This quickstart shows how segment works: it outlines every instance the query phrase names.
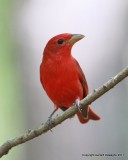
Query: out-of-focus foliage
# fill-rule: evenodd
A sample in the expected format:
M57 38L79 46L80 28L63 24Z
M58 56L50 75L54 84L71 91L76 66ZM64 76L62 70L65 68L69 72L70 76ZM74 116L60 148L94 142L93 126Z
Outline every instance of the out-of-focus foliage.
M13 14L13 8L12 8L14 1L4 0L6 1L2 0L0 2L0 144L9 139L15 137L13 136L20 135L23 131L23 124L24 120L23 111L23 107L21 95L20 90L21 90L20 77L19 73L17 66L17 60L16 47L14 41L14 40L11 35L11 31L12 29L10 24L12 24ZM8 155L3 157L3 160L9 160L14 159L23 160L22 151L23 151L22 147L18 148L13 150L15 151L11 151Z

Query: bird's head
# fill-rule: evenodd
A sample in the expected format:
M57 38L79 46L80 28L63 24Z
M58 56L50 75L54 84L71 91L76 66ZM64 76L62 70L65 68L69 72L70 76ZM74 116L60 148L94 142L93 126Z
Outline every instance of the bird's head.
M67 53L68 55L71 51L72 46L78 41L83 38L84 38L84 35L79 34L75 34L66 33L62 34L61 34L54 37L49 40L44 50L44 54L49 54L47 55L52 54L53 56L58 55L63 55L61 54L65 55Z

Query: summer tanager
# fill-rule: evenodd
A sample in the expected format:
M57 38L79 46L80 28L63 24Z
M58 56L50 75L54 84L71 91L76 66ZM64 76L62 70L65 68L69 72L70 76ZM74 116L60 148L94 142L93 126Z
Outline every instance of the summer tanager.
M76 60L71 54L71 50L73 45L78 41L83 38L84 38L84 36L79 34L74 34L64 33L66 34L61 34L54 37L49 40L44 50L42 62L40 66L40 80L45 91L54 104L55 108L50 117L51 119L51 117L55 111L59 108L63 110L64 111L70 107L73 103L76 103L79 108L80 100L87 96L88 92L88 86L83 72L79 64ZM95 120L99 120L100 118L89 106L79 112L77 112L77 115L81 123L85 123L89 121L90 119Z

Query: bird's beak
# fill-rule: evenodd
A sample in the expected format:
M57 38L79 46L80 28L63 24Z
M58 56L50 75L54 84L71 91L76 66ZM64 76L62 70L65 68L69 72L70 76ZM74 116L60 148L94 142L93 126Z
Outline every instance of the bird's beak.
M71 38L67 41L71 44L73 44L75 43L86 36L79 34L72 34Z

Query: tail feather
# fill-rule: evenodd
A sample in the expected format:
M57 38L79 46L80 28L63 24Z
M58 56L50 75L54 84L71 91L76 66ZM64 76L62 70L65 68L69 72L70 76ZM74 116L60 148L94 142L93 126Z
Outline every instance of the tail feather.
M87 118L83 118L82 114L79 112L77 114L78 117L80 122L83 124L88 122L90 120L100 120L100 118L89 106L88 109L88 113Z

